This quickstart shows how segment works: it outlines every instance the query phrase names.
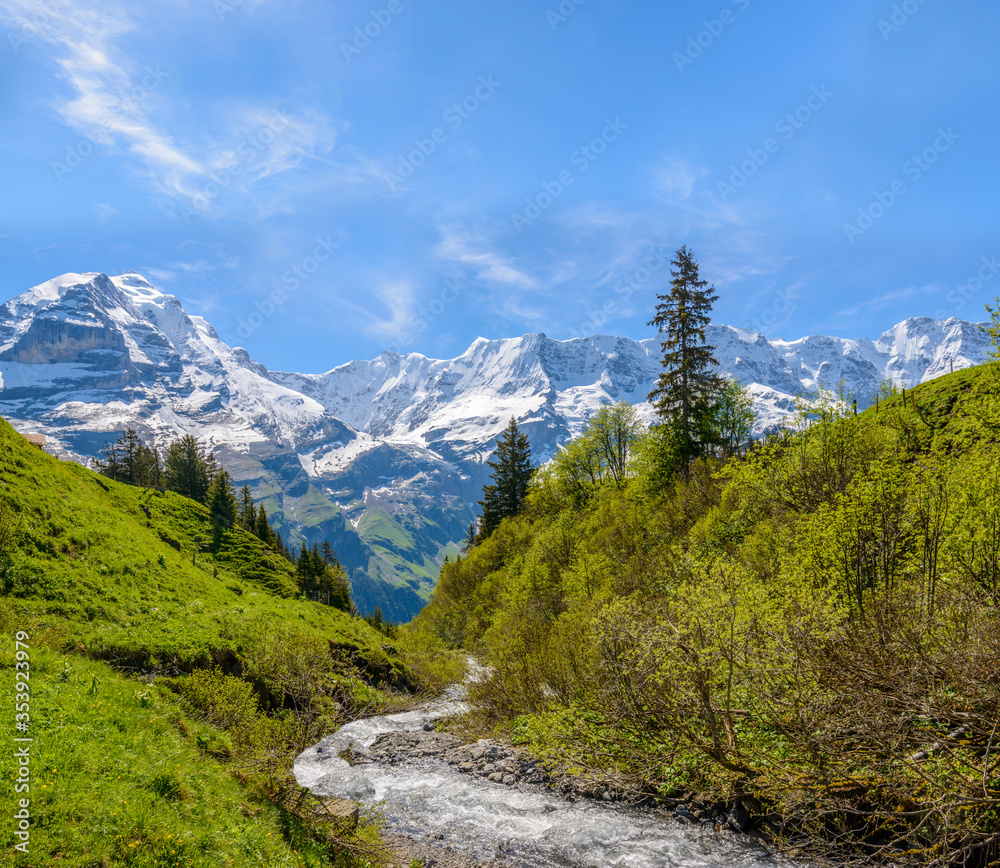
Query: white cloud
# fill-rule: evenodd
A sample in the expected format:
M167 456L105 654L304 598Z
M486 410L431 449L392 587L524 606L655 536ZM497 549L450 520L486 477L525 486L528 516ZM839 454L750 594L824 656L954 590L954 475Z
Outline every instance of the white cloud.
M892 306L896 306L903 302L910 302L917 298L932 297L940 297L942 291L939 286L929 285L922 287L908 287L890 291L878 296L866 300L848 309L838 311L834 316L841 317L854 317L863 312L877 312Z
M444 227L442 241L437 245L436 252L440 258L471 267L479 280L525 288L530 288L536 285L535 279L514 267L501 254L488 248L488 240L482 235L470 231Z
M375 287L374 293L388 313L387 317L379 318L368 310L361 311L373 319L365 328L365 332L373 337L394 342L402 342L401 336L411 331L416 318L416 293L412 283L405 280L383 282Z
M42 7L34 0L6 0L0 6L0 17L23 42L42 47L72 94L53 101L53 108L66 124L101 147L132 156L157 190L205 213L215 213L233 190L248 193L263 180L294 171L305 159L324 159L334 148L340 130L328 117L308 110L285 111L278 105L223 104L201 109L197 122L184 126L171 117L171 111L180 109L168 98L171 69L135 59L122 48L126 37L139 28L129 6L112 2L97 5L79 0L63 0ZM336 174L340 179L365 180L371 173L348 167ZM186 141L177 141L167 129L189 129L193 131Z
M689 199L698 180L708 174L707 168L700 166L694 166L686 161L673 158L666 158L660 166L652 171L659 191L664 194L666 198L672 201Z

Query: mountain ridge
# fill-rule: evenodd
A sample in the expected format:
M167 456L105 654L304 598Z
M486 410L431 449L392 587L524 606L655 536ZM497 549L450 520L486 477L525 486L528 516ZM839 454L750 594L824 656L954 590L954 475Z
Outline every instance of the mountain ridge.
M140 275L71 274L52 279L0 305L0 415L45 432L59 454L84 461L127 426L160 444L188 432L206 442L239 484L248 483L281 532L299 544L330 540L349 569L359 606L405 620L425 602L445 556L452 555L473 517L497 437L513 415L530 439L535 460L546 461L607 401L629 400L651 421L647 396L660 370L660 341L604 336L558 341L539 333L500 339L479 338L455 360L386 352L374 359L349 361L320 374L269 371L241 347L229 347L205 318L188 314L175 296L160 292ZM886 376L909 385L985 360L990 342L977 323L915 317L897 324L872 341L811 336L794 341L769 340L758 332L719 325L708 327L723 372L747 384L759 415L758 430L780 423L794 408L796 395L844 381L864 406Z

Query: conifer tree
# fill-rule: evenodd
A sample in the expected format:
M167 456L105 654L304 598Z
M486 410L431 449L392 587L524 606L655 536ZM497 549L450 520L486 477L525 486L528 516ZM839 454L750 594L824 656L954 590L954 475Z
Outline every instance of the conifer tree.
M333 549L328 540L324 540L321 546L321 551L324 561L331 566L338 562Z
M303 546L296 560L296 579L301 591L309 598L348 612L351 608L350 594L346 573L333 556L333 565L327 561L318 544L314 544L312 548ZM324 548L330 549L328 542Z
M167 489L205 504L211 479L206 458L196 439L191 435L184 435L180 440L170 444L167 450L164 471L164 478ZM216 466L213 458L212 465Z
M219 470L215 475L211 483L207 496L207 502L213 521L218 529L230 529L236 523L238 515L238 506L234 487L227 471Z
M240 491L238 514L238 524L251 533L256 533L257 523L257 510L253 498L252 493L248 485L244 484Z
M163 468L160 456L156 449L145 444L140 444L135 460L134 471L134 480L132 484L150 488L161 488Z
M136 486L140 459L140 451L143 445L138 433L132 428L127 428L117 442L120 470L121 474L118 480Z
M103 458L95 461L97 471L111 479L131 485L149 487L159 487L161 483L161 463L158 453L144 443L135 429L127 428L114 443L106 443L101 451Z
M717 299L714 288L700 278L698 265L689 249L684 245L677 252L672 262L670 294L658 296L656 315L649 323L662 332L663 368L655 387L648 397L663 420L677 429L682 457L686 462L705 452L707 445L703 439L703 432L711 429L706 420L714 413L714 406L723 383L712 369L719 364L714 355L714 347L707 343L705 329L709 323L712 306Z
M274 546L278 538L270 525L266 510L262 504L257 508L256 525L253 532L263 542L268 545Z
M516 420L513 416L499 439L497 449L488 463L492 470L493 483L483 487L483 500L479 501L482 511L476 541L482 541L491 535L503 519L517 514L520 510L533 473L530 457L530 445L527 437L520 430Z

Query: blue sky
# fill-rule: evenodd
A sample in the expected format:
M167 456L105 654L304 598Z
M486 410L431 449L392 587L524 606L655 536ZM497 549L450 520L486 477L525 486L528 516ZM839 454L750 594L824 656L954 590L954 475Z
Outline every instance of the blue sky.
M790 339L815 332L869 338L909 315L983 319L982 305L1000 293L997 193L1000 6L986 0L847 0L826 4L753 0L538 0L413 2L409 0L166 0L156 3L0 0L0 262L4 299L67 271L141 272L270 368L314 372L389 349L451 358L480 336L492 338L542 331L557 339L598 332L642 338L667 277L661 261L687 243L718 292L715 320Z

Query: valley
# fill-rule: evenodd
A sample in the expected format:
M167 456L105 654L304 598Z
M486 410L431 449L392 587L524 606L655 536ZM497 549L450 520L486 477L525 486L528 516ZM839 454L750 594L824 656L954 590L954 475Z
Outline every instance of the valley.
M269 371L241 348L226 345L205 318L189 315L178 298L161 292L137 273L119 275L65 274L0 305L0 414L21 430L46 434L54 454L86 463L129 426L160 448L183 434L194 434L267 511L276 529L296 547L329 541L350 573L355 602L366 613L378 607L392 620L407 621L427 603L445 557L455 558L476 514L496 438L513 416L530 440L533 460L540 465L555 456L605 402L629 401L651 420L647 396L659 371L659 343L606 336L558 341L537 333L503 340L478 339L462 356L447 361L385 352L374 360L348 362L319 375ZM772 340L750 330L712 325L707 335L717 348L720 371L746 385L753 398L758 435L792 417L797 396L840 385L865 408L885 378L909 386L983 361L989 345L976 323L914 319L899 323L875 341L811 337L792 342Z

